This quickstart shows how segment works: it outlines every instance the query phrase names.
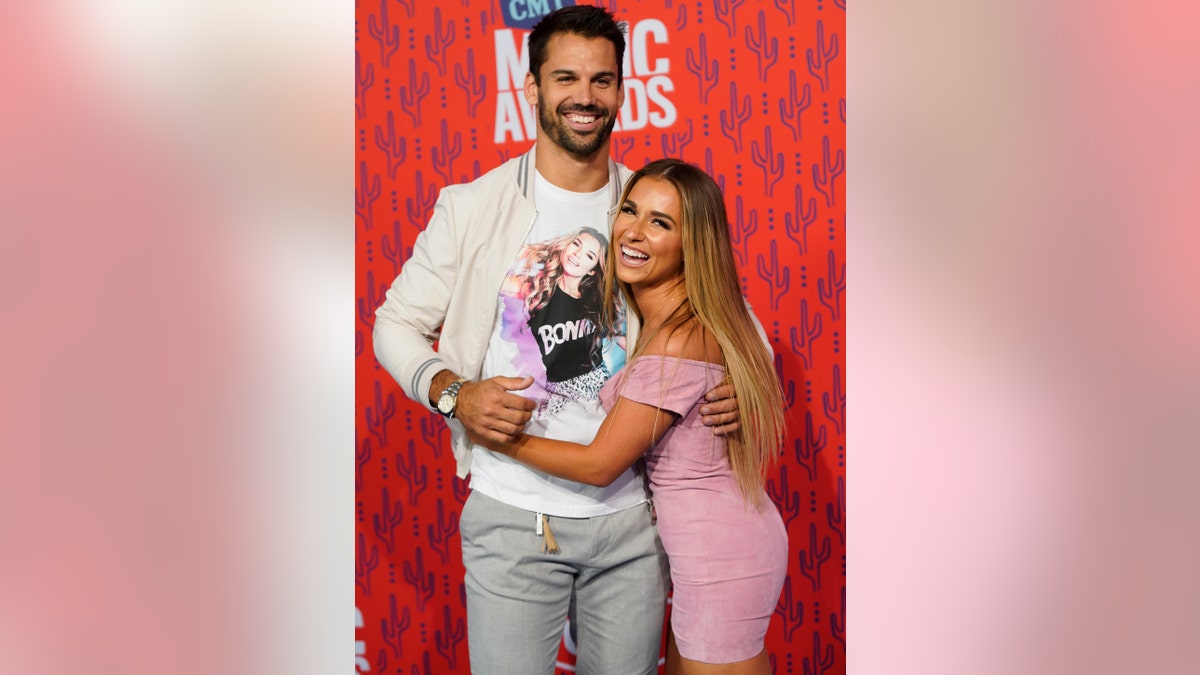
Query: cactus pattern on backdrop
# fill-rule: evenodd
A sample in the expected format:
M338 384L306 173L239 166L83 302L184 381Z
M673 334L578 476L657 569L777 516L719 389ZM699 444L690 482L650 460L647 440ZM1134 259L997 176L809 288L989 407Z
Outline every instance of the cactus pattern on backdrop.
M846 437L849 420L846 401L846 54L845 1L745 0L602 0L629 23L625 106L612 139L612 157L634 169L661 156L679 157L709 171L725 194L740 284L768 334L787 405L788 437L766 487L789 529L789 571L766 640L775 673L835 675L846 671ZM355 514L356 673L419 675L469 672L459 523L469 483L456 477L445 420L407 399L374 358L371 336L375 310L431 217L440 187L472 179L531 147L523 82L523 39L540 12L561 3L419 3L414 0L361 0L356 3L355 106L355 217L357 260L354 318L356 353ZM517 117L511 126L520 132L495 141L503 103ZM573 643L562 642L558 675L573 673Z

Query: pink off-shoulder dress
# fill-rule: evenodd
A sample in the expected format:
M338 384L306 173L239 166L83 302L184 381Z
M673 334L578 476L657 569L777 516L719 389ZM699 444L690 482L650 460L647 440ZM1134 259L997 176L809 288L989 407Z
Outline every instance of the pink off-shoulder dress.
M621 397L676 413L681 417L646 455L649 482L658 518L658 530L668 557L674 590L671 625L681 656L706 663L730 663L754 657L764 647L764 637L787 573L787 532L775 505L764 494L761 509L747 504L740 493L726 455L726 442L702 423L699 411L704 394L724 379L724 367L713 363L645 354L626 366L604 386L599 395L606 410L612 410Z

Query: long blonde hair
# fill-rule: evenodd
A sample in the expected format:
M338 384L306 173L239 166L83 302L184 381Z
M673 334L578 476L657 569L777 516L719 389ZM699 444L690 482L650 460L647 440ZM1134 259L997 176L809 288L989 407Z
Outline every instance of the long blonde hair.
M676 189L680 197L685 300L662 325L676 331L695 319L715 338L721 350L727 377L736 390L741 427L738 433L726 436L729 462L743 496L754 505L761 499L767 471L778 459L785 432L782 392L769 353L753 322L742 295L721 190L712 178L695 166L674 158L654 161L634 173L622 192L622 204L640 178L651 177L666 181ZM630 285L617 280L606 285L605 312L614 312L617 291L629 299L633 297ZM609 246L607 269L616 269L616 246ZM629 308L644 322L644 318L635 302L628 302ZM638 356L640 349L630 355L630 362Z

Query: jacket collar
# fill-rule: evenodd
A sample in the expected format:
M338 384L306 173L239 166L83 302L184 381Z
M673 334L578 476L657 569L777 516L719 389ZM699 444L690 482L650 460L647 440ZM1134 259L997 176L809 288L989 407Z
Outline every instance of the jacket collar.
M536 175L535 166L536 144L518 159L517 181L519 189L530 203L534 203L533 190ZM618 165L610 156L608 160L609 178L608 184L610 192L610 210L618 205L623 185L619 174Z

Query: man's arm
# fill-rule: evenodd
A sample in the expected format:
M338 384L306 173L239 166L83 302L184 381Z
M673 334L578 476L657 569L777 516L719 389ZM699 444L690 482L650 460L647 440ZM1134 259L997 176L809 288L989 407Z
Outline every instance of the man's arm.
M394 378L409 398L433 410L442 391L459 377L433 348L452 301L460 266L458 237L467 235L454 233L463 216L456 213L455 198L444 189L436 203L429 223L413 244L413 252L388 291L384 302L377 311L373 335L374 348L378 361ZM455 415L468 429L481 436L509 440L522 431L535 406L534 402L509 392L527 388L533 379L496 377L480 382L466 382L459 391Z
M431 379L440 371L449 367L431 345L438 339L450 305L459 269L459 244L456 240L453 199L443 190L436 203L428 225L414 242L412 253L386 293L385 300L377 310L373 333L373 346L377 360L391 375L410 399L434 409L427 396Z

